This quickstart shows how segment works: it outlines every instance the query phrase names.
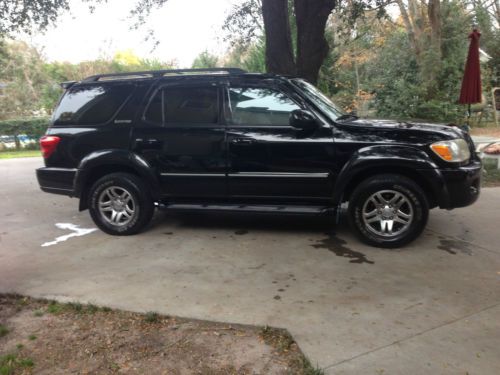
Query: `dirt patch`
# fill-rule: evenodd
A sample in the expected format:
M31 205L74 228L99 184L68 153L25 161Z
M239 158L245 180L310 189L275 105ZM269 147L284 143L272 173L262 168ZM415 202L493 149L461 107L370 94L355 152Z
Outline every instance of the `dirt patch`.
M322 374L320 370L314 369L305 358L291 336L283 330L235 325L168 317L153 313L141 314L96 307L92 305L62 304L52 301L43 301L20 296L0 295L0 326L3 332L0 338L0 374L65 374L69 373L88 374L264 374Z

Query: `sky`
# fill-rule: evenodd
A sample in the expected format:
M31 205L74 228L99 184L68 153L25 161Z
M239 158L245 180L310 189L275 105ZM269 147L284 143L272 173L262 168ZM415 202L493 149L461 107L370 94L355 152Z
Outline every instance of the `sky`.
M104 57L112 58L117 51L130 50L141 58L157 58L163 61L177 60L179 67L189 67L196 56L204 50L217 54L223 54L227 46L222 39L223 33L221 29L225 17L233 5L240 4L244 0L169 0L161 9L153 11L146 25L138 30L130 30L133 21L126 18L137 0L110 0L105 4L98 6L93 14L81 0L71 0L71 11L63 15L57 22L56 26L49 29L44 33L22 38L42 49L45 57L50 61L68 61L74 63ZM154 30L156 38L161 42L152 52L153 43L144 41L148 29Z

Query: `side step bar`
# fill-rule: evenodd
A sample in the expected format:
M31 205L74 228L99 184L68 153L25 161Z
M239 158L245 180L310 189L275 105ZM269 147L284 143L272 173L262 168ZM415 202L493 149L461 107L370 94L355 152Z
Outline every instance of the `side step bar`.
M235 204L202 204L180 203L174 203L159 206L161 209L181 211L215 211L238 212L272 213L283 214L314 215L325 215L334 212L334 208L327 206L306 206L284 205L257 205Z

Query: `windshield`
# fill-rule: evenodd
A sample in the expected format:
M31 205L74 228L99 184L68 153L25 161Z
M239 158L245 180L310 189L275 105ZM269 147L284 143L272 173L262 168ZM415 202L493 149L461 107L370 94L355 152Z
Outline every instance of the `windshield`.
M292 79L291 81L300 88L313 103L321 110L333 120L336 120L340 117L346 114L339 108L325 95L318 89L313 85L302 79Z

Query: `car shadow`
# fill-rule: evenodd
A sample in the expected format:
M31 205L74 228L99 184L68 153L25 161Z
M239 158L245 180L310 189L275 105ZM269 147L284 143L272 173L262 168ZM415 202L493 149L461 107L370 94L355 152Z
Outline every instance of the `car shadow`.
M222 212L172 212L166 211L160 211L156 214L151 227L161 227L167 225L171 225L176 227L230 230L238 234L255 230L271 232L291 232L331 234L336 233L340 234L349 232L349 228L347 224L347 218L342 218L340 224L335 224L335 219L331 216L316 216L248 213Z

